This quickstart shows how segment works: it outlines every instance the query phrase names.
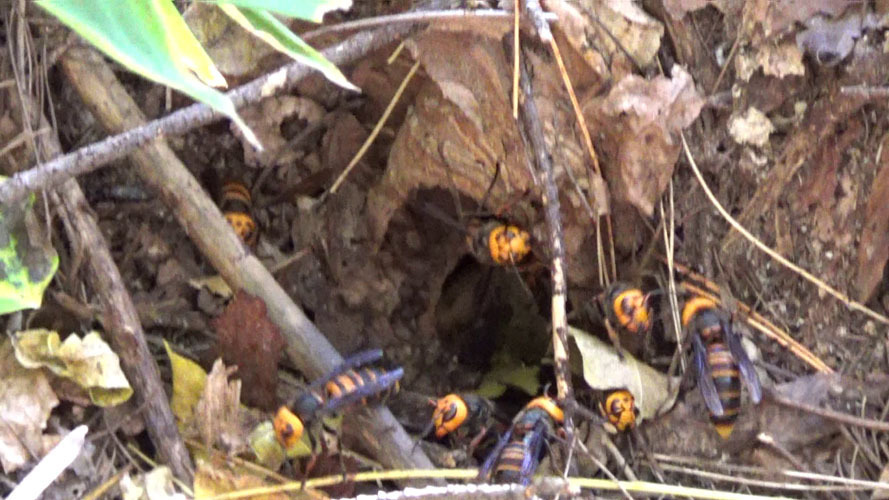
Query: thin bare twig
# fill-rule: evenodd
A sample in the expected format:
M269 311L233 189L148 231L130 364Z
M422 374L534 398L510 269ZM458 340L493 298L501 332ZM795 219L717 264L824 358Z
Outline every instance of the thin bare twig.
M355 20L323 27L300 35L303 40L308 41L322 38L326 36L354 31L364 30L397 24L419 24L423 23L458 22L463 21L468 18L481 19L486 22L507 23L512 21L512 16L507 11L488 9L459 9L453 10L414 11ZM556 17L552 16L548 19L552 20Z
M529 74L523 61L521 65L520 82L523 96L521 100L522 136L529 151L532 151L536 160L538 176L541 178L544 188L542 200L544 207L552 258L551 268L552 286L552 302L553 344L557 391L560 401L573 400L573 393L568 355L566 305L566 283L564 271L565 255L559 199L550 154L546 145L542 127L534 99ZM566 431L570 440L573 429L569 418L566 418Z
M769 399L781 405L817 415L824 418L843 424L872 430L885 432L889 431L889 422L884 422L876 420L863 418L836 411L807 404L790 399L775 391L764 388L764 395L767 395Z

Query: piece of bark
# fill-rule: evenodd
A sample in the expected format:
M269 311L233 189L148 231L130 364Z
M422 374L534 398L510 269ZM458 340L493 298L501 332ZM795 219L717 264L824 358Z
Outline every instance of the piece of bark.
M876 290L878 285L882 282L886 263L889 258L889 197L889 155L886 151L888 135L883 137L879 169L873 182L867 204L866 212L858 252L855 286L857 300L864 302L868 301Z

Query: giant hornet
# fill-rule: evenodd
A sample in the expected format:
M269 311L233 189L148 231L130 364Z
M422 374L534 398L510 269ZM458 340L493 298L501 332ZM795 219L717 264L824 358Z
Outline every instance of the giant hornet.
M620 344L618 333L643 334L649 331L652 323L651 318L652 314L649 300L656 292L646 293L623 282L614 282L609 286L601 297L602 308L604 309L607 332L619 355L623 360L623 351Z
M527 487L539 464L545 451L545 445L553 435L557 426L565 421L563 412L554 399L545 396L534 399L524 407L514 419L511 427L501 438L480 469L479 477L492 480L497 483L519 483Z
M465 234L468 247L473 256L481 263L492 266L500 266L515 265L523 261L532 250L531 237L530 233L520 227L492 218L477 218L469 220L465 225L455 220L436 205L427 203L422 206L424 212Z
M490 265L497 265L502 266L519 264L531 251L531 234L515 225L505 223L498 220L489 220L484 222L480 221L473 221L468 230L467 240L473 254L480 262Z
M638 414L638 409L635 405L635 399L631 392L625 389L620 389L607 392L604 397L604 402L599 402L599 409L601 414L605 418L620 432L631 430L635 427Z
M737 418L741 403L741 378L743 378L754 404L758 404L762 397L762 390L755 370L741 343L740 336L732 330L730 323L714 301L704 297L696 296L687 301L682 310L682 325L691 333L694 350L694 363L696 367L698 384L716 430L723 439L728 439Z
M290 448L300 440L306 427L320 424L320 417L357 404L370 404L374 402L381 402L399 390L399 380L403 375L403 368L386 371L379 368L362 366L380 360L383 354L379 348L360 352L351 356L325 376L314 381L303 391L296 395L290 405L283 405L278 409L273 422L277 439L285 449ZM315 446L313 433L308 433L314 453Z
M460 442L471 436L468 455L471 455L476 448L488 434L494 423L494 407L491 401L483 397L473 394L456 394L452 393L431 402L435 405L432 420L427 428L423 433L424 436L434 429L436 438L441 439L448 436L455 442Z
M221 191L220 208L226 219L244 243L251 247L255 246L258 240L259 233L257 225L252 215L252 200L250 192L244 183L237 181L229 181L223 184Z

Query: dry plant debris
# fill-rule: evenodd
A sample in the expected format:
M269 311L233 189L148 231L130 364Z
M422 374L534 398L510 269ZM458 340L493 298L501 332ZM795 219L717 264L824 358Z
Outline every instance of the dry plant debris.
M687 478L688 469L647 467L639 457L680 457L708 470L720 459L773 473L784 468L886 482L889 450L884 432L835 418L839 414L879 423L886 418L886 326L864 318L753 251L714 212L680 157L682 132L715 195L747 228L783 255L884 315L889 307L886 265L889 255L887 127L884 81L889 80L884 2L742 0L544 1L544 5L602 169L595 173L554 57L522 16L519 33L561 205L569 310L579 352L574 382L581 404L593 411L600 391L628 388L641 414L636 434L611 437L581 417L577 436L591 449L577 460L582 474L681 483L726 491L738 487L728 479ZM237 260L265 263L288 296L344 355L372 345L385 348L388 361L405 369L401 424L418 433L428 422L428 399L454 391L479 391L496 399L500 431L522 405L552 382L549 328L551 288L541 180L512 111L511 24L478 22L468 11L465 23L429 21L405 38L405 50L391 60L392 45L342 67L364 93L351 96L315 77L242 110L266 148L260 153L224 124L166 138L206 192L212 177L240 177L250 189L263 241L253 250L237 247ZM227 462L252 457L278 471L284 460L311 476L374 469L361 444L388 440L386 430L365 426L362 413L349 411L340 436L319 456L284 457L267 422L271 410L314 378L278 362L286 346L275 323L283 309L204 277L213 273L207 242L194 246L176 222L188 205L164 205L129 169L114 167L79 178L121 273L141 312L151 345L170 340L199 362L170 353L171 405L198 461L193 492L211 495L270 483ZM610 346L601 320L581 314L610 279L632 280L647 291L663 288L666 269L649 257L662 252L663 228L674 232L677 259L720 285L726 309L739 300L780 326L842 376L811 376L809 366L760 334L744 334L767 394L759 406L744 400L732 438L723 441L712 428L684 346L677 350L665 299L654 306L654 329L623 362ZM142 428L121 424L139 408L97 409L80 391L15 363L10 342L4 342L0 366L7 388L0 395L0 459L7 479L16 477L52 445L58 433L87 419L107 425L89 453L104 480L121 471L124 461L108 452L111 434L131 445ZM63 216L46 223L60 256L60 277L50 286L56 297L28 319L35 327L90 331L98 310L80 273L83 249L66 247ZM204 6L194 5L189 15L228 78L255 78L277 64L275 57L235 36ZM521 264L493 267L474 258L465 238L472 226L493 217L530 231L532 254ZM7 175L35 163L25 141L15 143L19 117L0 113L1 164ZM373 143L337 192L324 194L357 153L414 61L419 69ZM80 99L63 92L56 103L60 135L72 144L103 131L84 129ZM169 473L159 468L146 476L122 476L119 489L134 497L175 496ZM459 446L435 452L443 464L476 466L486 455ZM124 79L127 91L161 114L163 91ZM381 6L361 5L362 15L388 14L408 8L397 1ZM613 253L619 276L601 275L594 262ZM753 493L787 493L768 483L748 484ZM371 491L356 481L335 493L349 495ZM822 414L791 406L788 401L819 407ZM561 449L541 469L559 466ZM0 87L2 103L19 98ZM221 238L213 244L228 251L233 242ZM170 103L175 109L186 104L175 93Z

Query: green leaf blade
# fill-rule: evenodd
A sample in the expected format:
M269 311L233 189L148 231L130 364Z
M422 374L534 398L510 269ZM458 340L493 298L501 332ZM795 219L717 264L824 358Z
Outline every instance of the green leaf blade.
M43 228L31 210L35 199L33 195L24 201L8 206L4 206L0 212L0 314L6 314L21 310L41 307L44 292L58 268L59 258Z
M233 3L220 3L219 6L229 17L251 33L264 41L277 50L300 62L321 72L331 81L340 86L356 92L360 90L347 79L340 70L319 52L296 35L285 25L268 12L255 9L237 7Z
M352 5L352 0L300 0L296 1L290 0L211 0L207 2L220 4L229 3L240 8L274 12L288 17L292 17L318 23L322 23L324 14L334 10L349 10Z
M235 107L226 96L208 85L225 86L225 81L195 37L188 29L183 19L170 0L151 0L132 2L86 2L75 0L37 0L38 4L107 55L137 74L177 90L227 116L239 126L248 140L257 147L261 148L255 135L237 114Z

